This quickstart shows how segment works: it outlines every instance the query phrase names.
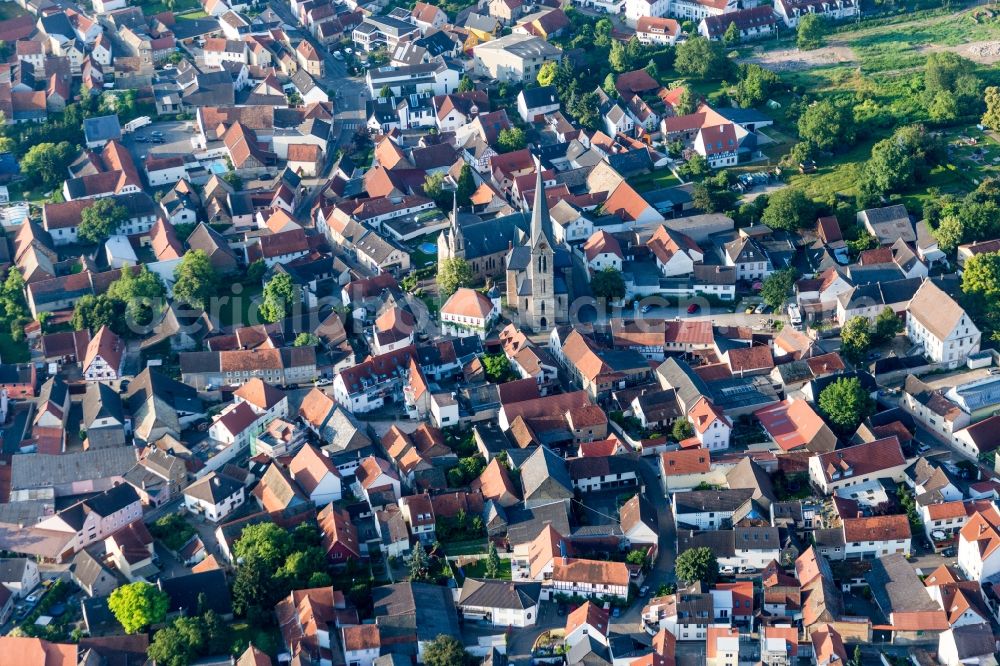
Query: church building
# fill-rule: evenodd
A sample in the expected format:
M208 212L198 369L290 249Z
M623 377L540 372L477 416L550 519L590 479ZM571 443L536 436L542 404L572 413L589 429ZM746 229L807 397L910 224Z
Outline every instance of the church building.
M543 183L541 165L536 163L536 182L533 206L527 244L513 247L507 257L506 287L508 307L517 311L520 323L537 331L551 330L555 325L568 323L569 291L563 270L557 271L557 263L564 264L567 250L554 247L551 221Z

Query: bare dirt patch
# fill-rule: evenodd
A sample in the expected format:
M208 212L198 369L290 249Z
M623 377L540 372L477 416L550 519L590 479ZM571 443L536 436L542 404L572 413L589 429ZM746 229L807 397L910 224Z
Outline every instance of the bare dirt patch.
M949 50L971 60L984 64L994 64L1000 61L1000 41L988 41L976 42L949 47L944 47L944 50Z
M840 45L832 45L809 51L801 51L797 49L786 49L757 53L743 60L764 66L774 71L797 71L820 67L855 63L857 59L851 47Z

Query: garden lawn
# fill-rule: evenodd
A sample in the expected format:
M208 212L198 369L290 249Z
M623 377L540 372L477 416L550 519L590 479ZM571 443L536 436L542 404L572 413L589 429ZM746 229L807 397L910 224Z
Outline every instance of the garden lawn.
M466 578L477 578L479 579L486 578L486 567L487 559L483 558L462 567L462 571ZM511 580L511 559L501 559L499 578L501 580Z
M146 15L153 15L168 11L180 12L191 9L195 9L201 6L196 0L174 0L171 7L163 0L140 0L138 4ZM203 16L197 18L204 18L208 15L202 12ZM189 18L196 18L188 15L184 15Z
M655 170L655 171L628 179L630 185L641 193L663 188L669 187L680 184L680 182L669 169L664 168Z
M30 361L30 352L26 342L15 342L8 329L0 331L0 362L7 364L14 363L24 363Z
M221 285L218 295L219 302L209 307L209 311L212 316L217 317L222 326L234 326L263 323L257 313L262 295L263 286L259 284L241 285L243 289L238 295L234 295L230 284Z
M486 554L488 549L486 537L477 539L462 541L450 541L441 544L443 549L447 555L463 555Z

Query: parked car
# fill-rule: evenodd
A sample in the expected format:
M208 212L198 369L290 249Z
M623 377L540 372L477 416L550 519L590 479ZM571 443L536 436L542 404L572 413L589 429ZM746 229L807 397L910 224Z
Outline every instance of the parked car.
M612 616L616 618L620 617L621 615L621 608L616 606L614 608L612 612Z
M639 592L639 596L644 598L649 596L650 590L649 585L645 585L640 588Z
M945 557L950 558L956 556L956 550L953 546L947 548L943 550L941 554Z
M696 313L700 310L700 306L695 303L693 303L688 306L687 311L688 314L694 314Z
M753 314L755 310L754 306L750 305L745 308L744 313L747 314Z
M315 386L320 387L327 386L332 384L332 380L328 378L320 378L315 382Z
M150 136L154 138L162 138L164 135L162 131L157 130L155 131L150 132Z
M135 141L138 143L145 143L149 140L146 136L142 135L139 135L135 137Z
M334 51L333 53L333 57L338 60L343 61L344 59L343 54L338 51Z
M653 306L651 305L646 305L642 306L641 311L644 315L645 314L651 311Z

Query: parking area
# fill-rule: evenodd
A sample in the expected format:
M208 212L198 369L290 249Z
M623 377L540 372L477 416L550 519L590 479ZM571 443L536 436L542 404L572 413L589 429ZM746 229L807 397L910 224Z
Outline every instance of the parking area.
M193 152L191 140L194 134L191 128L195 125L193 121L161 121L150 124L124 136L123 143L132 153L137 165L141 166L148 154L163 156L189 155ZM161 142L153 142L154 132L159 133L156 140Z

